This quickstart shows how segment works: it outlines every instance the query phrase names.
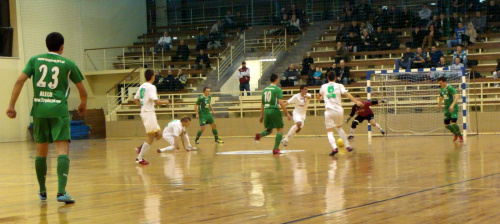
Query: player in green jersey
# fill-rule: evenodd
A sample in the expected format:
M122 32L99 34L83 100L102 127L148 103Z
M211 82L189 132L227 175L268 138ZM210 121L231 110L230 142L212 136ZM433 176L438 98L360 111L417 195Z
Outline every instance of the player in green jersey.
M445 105L444 112L444 121L446 129L447 129L455 135L453 141L456 141L458 137L462 143L463 141L462 134L458 125L457 124L458 115L459 107L457 103L459 99L459 96L456 91L453 87L448 85L446 77L439 77L438 81L441 88L440 91L440 95L438 104L438 108L441 109L443 100Z
M199 118L200 125L200 129L198 132L195 140L195 144L199 144L199 139L203 132L204 132L206 124L210 124L215 139L215 143L225 143L218 137L218 132L215 125L213 115L215 114L213 109L211 105L211 101L210 88L208 87L204 87L203 91L203 95L199 96L199 97L196 103L195 108L196 118Z
M81 102L78 108L78 114L83 117L86 113L87 93L82 81L84 79L79 69L74 62L61 56L64 49L64 38L60 33L52 32L46 38L46 43L49 53L42 54L34 56L29 60L25 68L17 80L13 89L9 106L7 112L7 116L11 118L15 118L17 113L15 109L15 105L19 96L23 86L27 79L32 78L34 95L31 116L33 116L34 134L36 145L35 169L39 185L39 198L46 201L47 195L47 190L45 185L47 169L46 159L48 154L49 143L54 142L58 156L57 163L58 186L57 201L68 203L75 203L74 199L68 194L65 189L69 173L69 166L70 162L68 155L70 137L70 121L67 100L70 93L69 82L75 83L80 95Z
M275 140L275 144L273 150L273 154L280 154L279 146L282 139L282 133L284 125L281 112L279 109L280 106L287 116L289 120L293 119L287 110L285 104L282 99L283 95L282 90L276 86L279 80L277 74L272 74L270 78L271 84L263 90L262 94L261 115L260 119L260 123L264 122L265 130L255 136L255 141L259 141L261 137L265 137L271 133L273 129L277 129L277 134Z

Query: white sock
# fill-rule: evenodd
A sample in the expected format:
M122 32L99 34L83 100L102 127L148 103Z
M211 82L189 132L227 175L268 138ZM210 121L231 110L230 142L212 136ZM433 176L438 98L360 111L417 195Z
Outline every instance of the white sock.
M160 150L161 152L173 150L176 148L173 146L168 146L170 147L160 148Z
M351 127L350 130L350 135L353 136L354 136L354 130L356 130Z
M141 151L137 158L140 160L143 159L143 155L146 155L143 153L145 153L149 150L150 146L147 142L144 142L142 146Z
M345 132L344 132L343 128L336 128L337 131L341 139L343 140L345 147L350 147L349 141L347 141L347 137Z
M329 142L333 149L336 149L337 147L336 142L334 137L333 132L327 132L327 134Z
M379 124L377 123L375 125L380 131L384 131L383 130Z
M184 136L188 146L188 148L192 148L191 144L190 143L189 137L187 133L187 131Z
M297 128L298 129L297 125L293 125L290 129L286 137L288 139L292 138L296 133Z

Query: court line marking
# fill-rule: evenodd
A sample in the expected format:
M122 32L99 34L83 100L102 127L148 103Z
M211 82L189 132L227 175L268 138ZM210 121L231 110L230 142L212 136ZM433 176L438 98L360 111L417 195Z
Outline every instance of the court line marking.
M272 154L272 150L243 150L241 151L231 151L221 152L215 153L218 155L259 155L268 154ZM282 154L295 152L302 152L306 150L281 150L281 151Z
M455 185L469 182L477 180L484 178L500 175L500 172L496 173L495 173L484 176L479 177L454 183L439 186L409 193L381 200L375 201L368 203L337 210L323 213L306 217L286 222L283 224L294 223L311 219L326 215L335 213L364 207L384 202L393 200L410 196L426 192Z

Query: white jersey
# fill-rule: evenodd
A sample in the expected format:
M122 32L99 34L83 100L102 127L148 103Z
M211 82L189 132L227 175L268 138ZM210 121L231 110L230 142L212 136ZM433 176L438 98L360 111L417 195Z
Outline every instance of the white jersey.
M164 137L167 136L173 136L177 137L181 135L184 130L185 132L185 127L183 127L181 121L179 120L172 120L172 121L168 123L163 132Z
M155 86L150 83L146 82L141 85L135 95L134 98L140 100L141 106L141 113L155 111L155 101L158 100L157 91L156 86Z
M302 97L300 93L294 95L287 101L289 105L290 104L295 104L295 108L293 112L296 113L301 114L299 115L305 116L306 114L309 103L310 100L304 97ZM307 93L306 96L311 97L311 94Z
M341 95L347 92L349 92L345 89L344 85L332 82L331 82L324 84L321 86L320 93L322 95L325 102L325 109L339 112L343 112L343 108L341 104Z

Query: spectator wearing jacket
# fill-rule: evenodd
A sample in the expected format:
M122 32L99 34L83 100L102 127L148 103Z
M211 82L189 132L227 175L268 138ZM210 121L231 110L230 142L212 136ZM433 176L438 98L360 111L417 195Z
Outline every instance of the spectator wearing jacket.
M396 59L395 68L397 70L399 70L401 66L402 67L406 69L411 69L412 62L414 54L414 53L411 52L411 48L410 47L406 47L406 51L403 54L401 58L402 59Z
M244 96L244 92L246 89L247 95L248 96L250 96L250 70L247 66L246 68L246 63L244 60L242 63L242 67L239 69L238 69L239 87L240 91L242 96Z
M281 86L284 87L290 86L294 86L298 84L299 73L297 69L296 70L294 64L290 64L289 68L285 71L280 82Z
M438 50L436 46L432 46L431 51L430 53L429 51L429 57L427 58L427 62L429 63L431 67L438 67L438 65L440 61L441 57L444 57L443 53L439 50Z
M178 47L176 51L176 55L172 58L172 61L177 61L181 60L183 61L187 61L189 57L189 49L188 45L184 43L184 40L181 40Z
M311 69L310 65L314 63L314 62L313 58L312 58L310 53L308 52L306 56L303 60L302 65L301 75L307 75L310 69Z
M415 68L424 68L425 66L427 55L427 53L423 51L424 50L420 47L417 48L417 52L418 53L414 54L413 60L412 58L412 63Z
M154 53L157 53L160 48L163 48L163 52L165 52L171 49L172 47L172 39L169 35L168 32L164 32L164 35L159 39L157 44L156 45L154 49Z
M481 15L481 13L482 12L478 11L476 12L476 16L471 19L472 25L473 23L474 27L478 33L482 33L485 31L487 23L486 17ZM500 13L499 11L498 13Z
M464 27L462 22L460 22L459 21L458 26L454 31L455 35L455 39L451 40L448 41L448 47L452 47L454 45L461 45L462 43L462 35L464 35L466 31L466 28Z
M196 37L196 51L199 51L201 49L206 50L207 48L208 39L206 35L205 35L203 30L200 30L198 35Z
M457 49L453 54L453 63L457 57L461 59L459 60L465 65L467 65L468 60L467 58L467 54L466 50L463 50L463 46L461 45L457 45Z
M389 27L384 40L383 45L383 49L388 50L392 50L399 49L400 45L398 37L396 33L394 32L392 27Z
M341 60L340 63L340 67L337 68L337 78L336 82L344 85L348 85L349 84L350 76L350 69L345 64L345 60Z

